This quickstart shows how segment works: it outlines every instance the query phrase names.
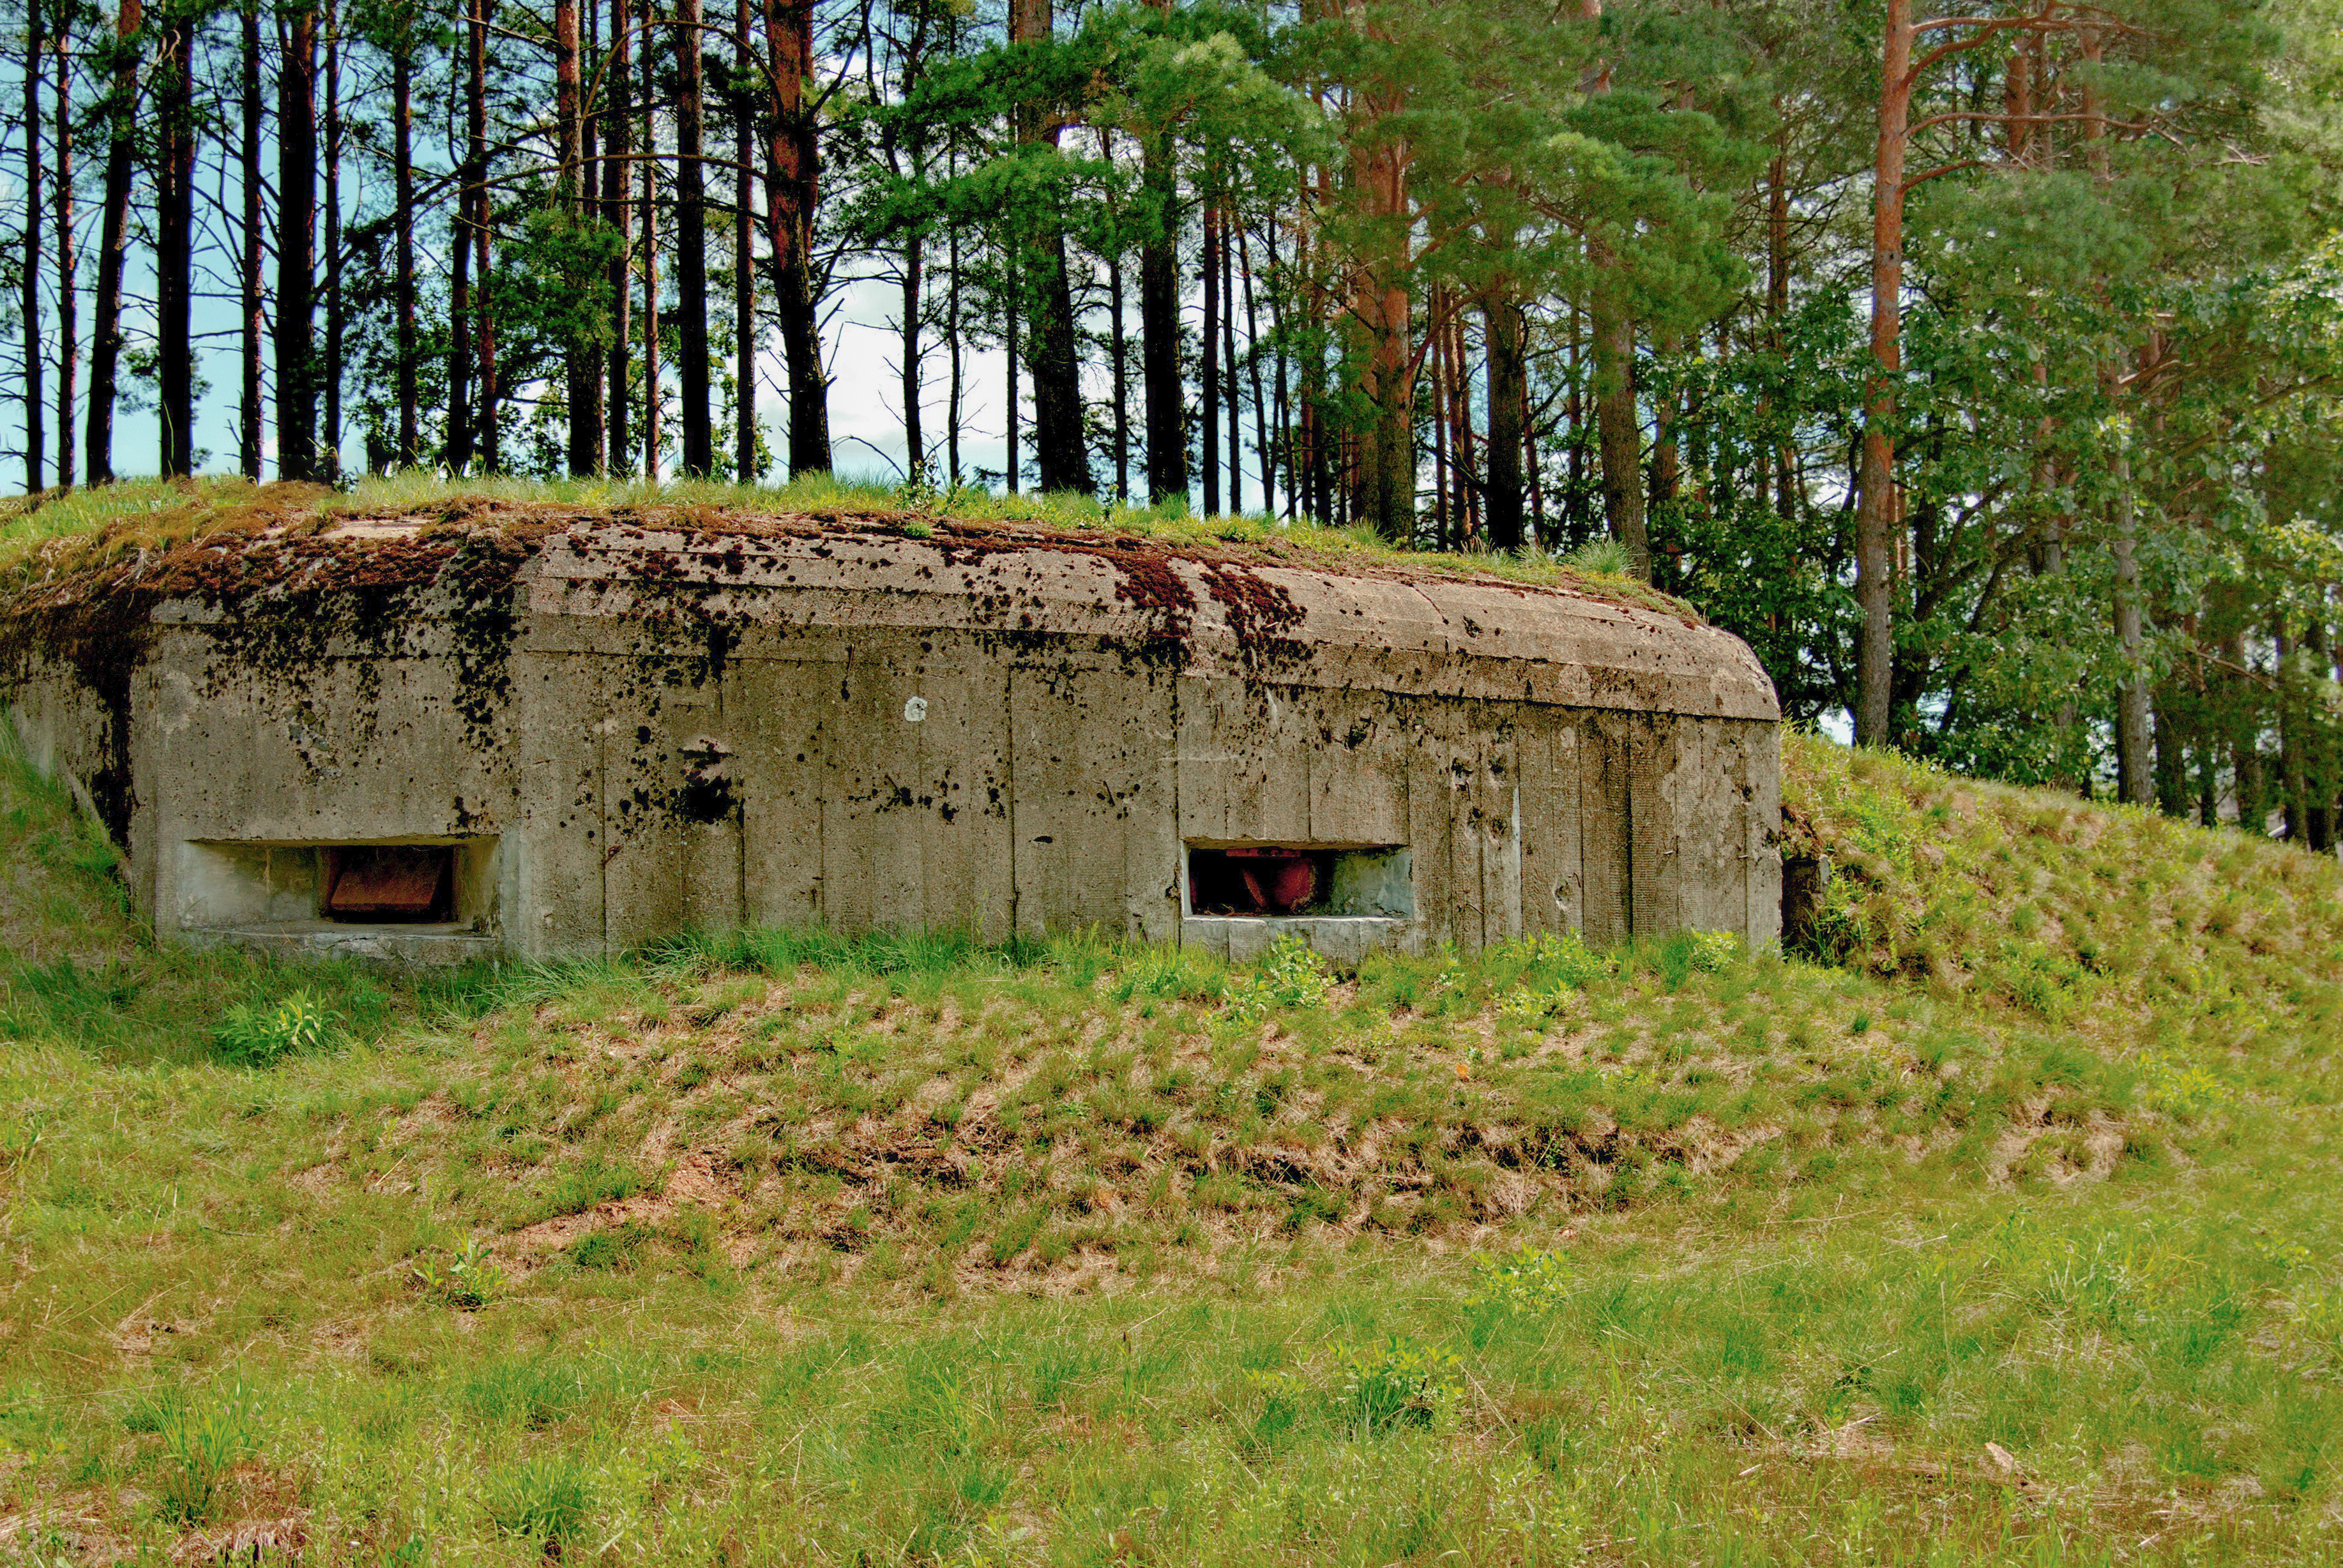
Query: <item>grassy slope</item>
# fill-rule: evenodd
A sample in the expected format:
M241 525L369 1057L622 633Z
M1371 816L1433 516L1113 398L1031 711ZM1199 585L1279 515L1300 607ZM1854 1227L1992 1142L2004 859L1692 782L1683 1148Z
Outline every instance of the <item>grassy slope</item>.
M1614 955L1554 944L1328 975L1297 956L1252 970L1079 939L1001 953L936 938L846 942L780 933L686 943L627 965L392 981L145 947L65 800L14 769L1 774L0 1180L10 1282L0 1306L0 1553L93 1561L307 1535L312 1560L533 1561L548 1535L611 1561L1473 1562L2319 1560L2343 1553L2343 1269L2335 1137L2343 876L2293 850L2026 792L1984 788L1794 739L1786 792L1843 867L1822 930L1833 964L1726 957L1684 940ZM216 1060L222 1014L298 991L337 1020L338 1043L255 1072Z

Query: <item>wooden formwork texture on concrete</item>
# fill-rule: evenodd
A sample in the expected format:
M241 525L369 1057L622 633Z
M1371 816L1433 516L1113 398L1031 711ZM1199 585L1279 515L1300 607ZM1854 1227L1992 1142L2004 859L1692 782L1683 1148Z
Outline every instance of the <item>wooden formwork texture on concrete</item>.
M1778 930L1778 741L1772 689L1737 640L1668 614L1502 583L1361 577L1105 548L966 547L870 535L749 541L598 525L546 538L491 606L426 582L362 616L267 602L167 601L148 616L135 670L115 693L60 658L16 670L16 725L41 760L82 779L129 773L120 818L136 889L163 930L206 933L259 896L230 885L249 845L466 844L463 944L530 955L619 951L681 930L749 924L962 928L988 940L1076 925L1244 955L1289 930L1342 957L1380 942L1417 949L1569 930L1601 942L1687 925L1771 940ZM1195 907L1186 878L1193 852L1263 853L1381 857L1375 907L1231 913Z

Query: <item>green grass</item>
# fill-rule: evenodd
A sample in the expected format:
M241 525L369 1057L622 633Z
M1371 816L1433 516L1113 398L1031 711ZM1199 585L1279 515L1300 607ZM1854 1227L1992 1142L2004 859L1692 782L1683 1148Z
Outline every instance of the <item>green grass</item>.
M71 802L12 764L1 771L0 1201L10 1274L0 1321L0 1555L44 1563L199 1555L298 1531L333 1561L654 1563L2196 1563L2328 1561L2343 1554L2343 1236L2335 1107L2343 876L2306 854L1793 740L1785 793L1845 869L1822 922L1823 963L1680 936L1606 953L1555 940L1332 970L1292 949L1251 967L1070 933L997 949L954 936L761 931L682 938L624 962L395 978L154 948L140 938Z
M1176 505L1147 507L1106 503L1075 494L995 495L969 487L948 492L812 475L771 487L685 482L447 478L423 469L357 478L343 491L315 485L255 485L237 477L130 481L64 494L0 499L0 578L113 562L135 550L287 524L311 528L346 518L422 516L482 528L511 524L532 507L670 518L702 528L769 518L822 518L929 538L939 527L1012 528L1102 541L1147 540L1168 549L1339 570L1402 570L1418 576L1483 578L1574 588L1697 619L1697 611L1626 574L1622 561L1598 552L1564 562L1535 554L1403 552L1364 528L1334 528L1260 516L1197 516Z

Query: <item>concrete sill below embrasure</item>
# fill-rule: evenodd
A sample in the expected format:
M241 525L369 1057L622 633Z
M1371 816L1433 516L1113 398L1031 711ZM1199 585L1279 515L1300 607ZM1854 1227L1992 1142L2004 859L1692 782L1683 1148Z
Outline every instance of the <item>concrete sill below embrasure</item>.
M1181 945L1200 948L1228 960L1241 961L1261 956L1280 936L1297 935L1321 954L1338 962L1354 962L1370 951L1396 950L1413 951L1425 945L1420 921L1409 919L1350 916L1252 917L1190 915L1181 920Z
M303 921L235 927L184 929L176 935L192 947L236 947L267 956L288 960L348 958L396 964L438 966L506 956L502 938L455 925L361 926L322 921Z

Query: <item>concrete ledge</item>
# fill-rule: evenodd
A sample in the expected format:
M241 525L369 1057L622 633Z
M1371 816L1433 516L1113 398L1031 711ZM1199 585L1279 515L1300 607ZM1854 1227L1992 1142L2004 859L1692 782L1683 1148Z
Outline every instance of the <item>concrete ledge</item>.
M1247 960L1262 955L1280 936L1298 935L1314 950L1335 962L1355 962L1373 950L1419 951L1425 944L1421 921L1373 917L1252 917L1188 916L1181 921L1180 944L1201 948L1230 960Z
M187 929L173 933L177 940L196 948L236 947L277 959L317 961L341 958L398 966L443 966L508 956L502 938L469 930L437 927L386 928L349 926L307 921L277 925Z

